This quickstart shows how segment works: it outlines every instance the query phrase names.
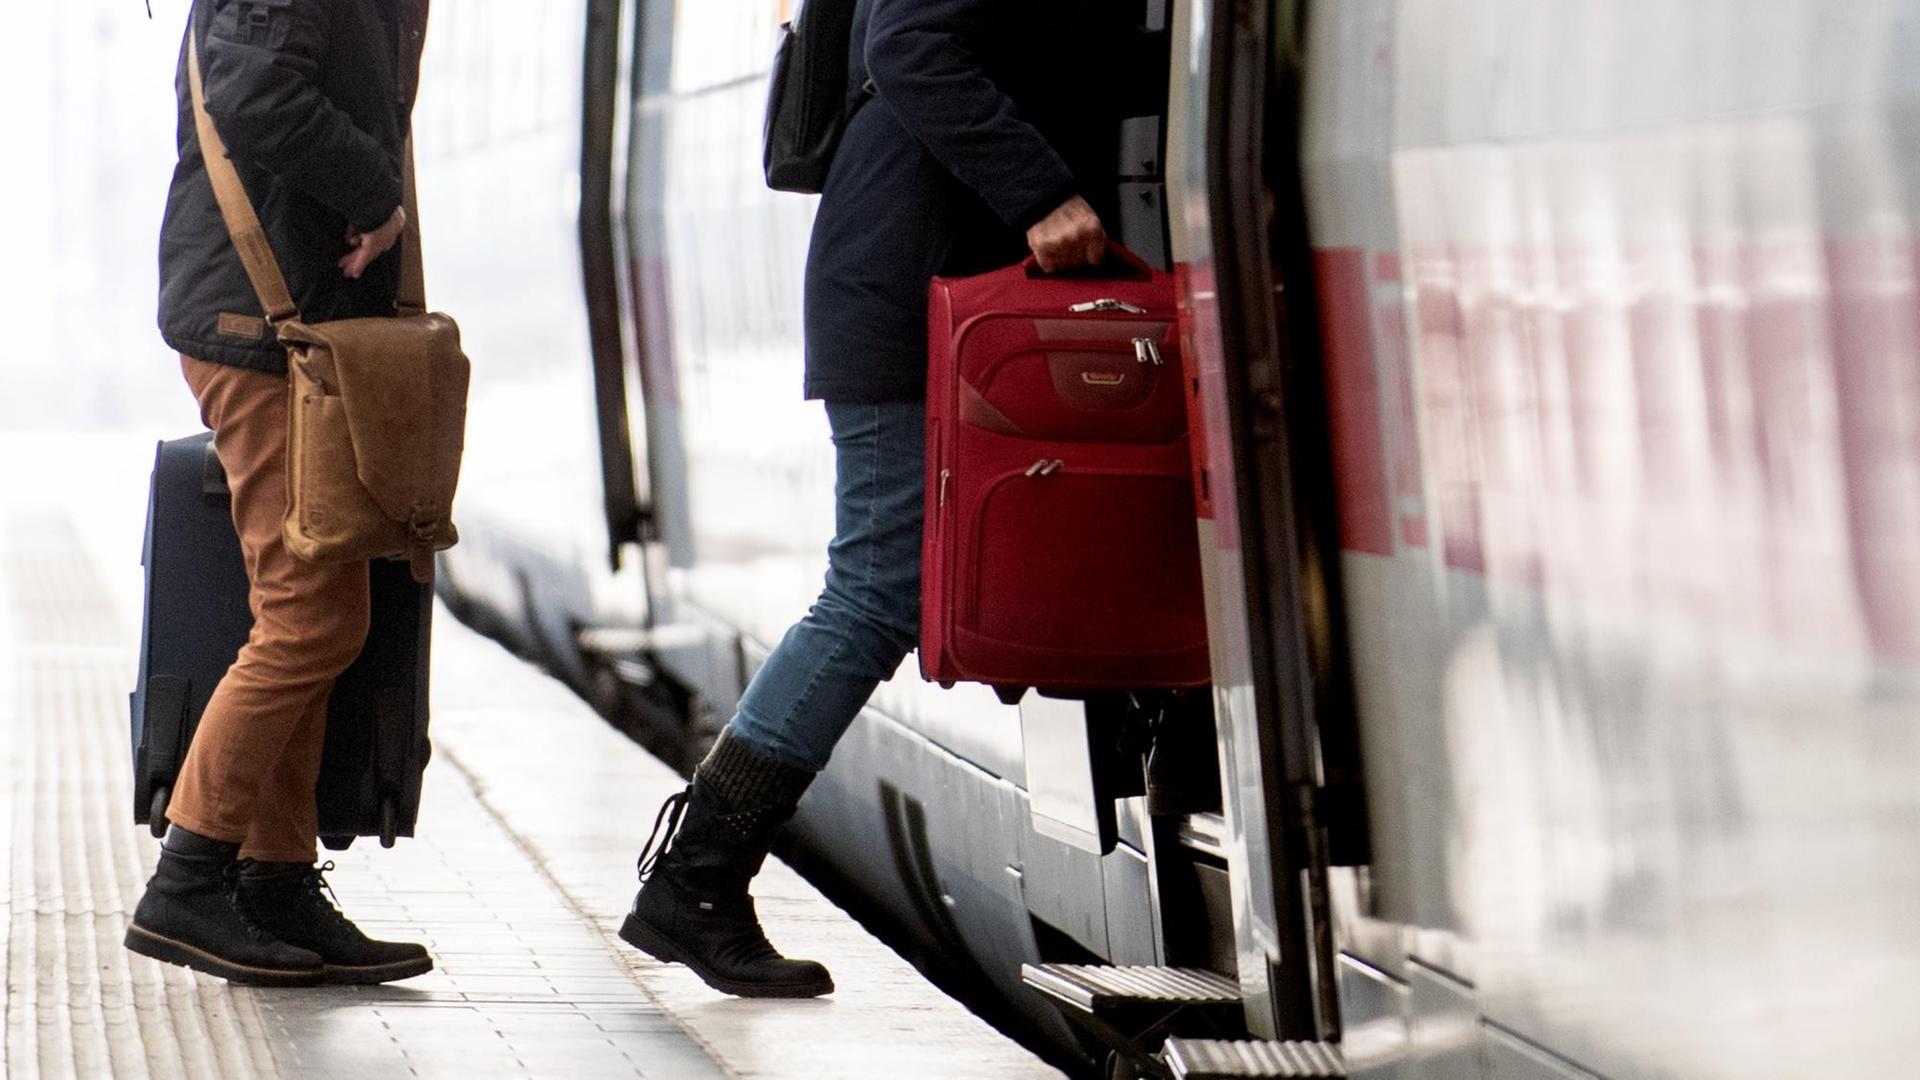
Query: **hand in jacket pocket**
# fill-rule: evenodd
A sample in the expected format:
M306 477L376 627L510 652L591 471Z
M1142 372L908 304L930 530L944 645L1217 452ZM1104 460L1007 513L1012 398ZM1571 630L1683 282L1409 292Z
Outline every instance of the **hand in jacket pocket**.
M1085 265L1097 264L1105 257L1106 235L1098 215L1084 199L1076 195L1069 199L1028 230L1026 239L1042 271L1050 272Z
M373 232L364 233L350 226L347 233L347 242L351 250L339 260L339 267L344 276L350 279L359 279L371 264L394 246L405 228L406 214L403 207L397 207L385 223Z

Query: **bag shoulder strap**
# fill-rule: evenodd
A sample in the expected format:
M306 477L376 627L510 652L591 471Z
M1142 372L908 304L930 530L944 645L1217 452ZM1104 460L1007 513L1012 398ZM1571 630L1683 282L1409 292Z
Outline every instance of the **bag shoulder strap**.
M231 239L270 323L276 326L299 315L264 231L205 105L204 86L198 58L197 33L188 33L188 73L195 114L198 140L205 166Z
M406 215L402 241L402 265L396 301L397 313L402 316L418 316L426 313L423 258L416 186L413 141L410 135L406 143L403 171L403 203Z
M188 32L188 73L200 150L226 227L268 321L275 326L297 318L299 314L261 223L205 105L204 84L198 57L197 34ZM401 315L417 315L425 312L424 275L415 187L412 141L408 139L404 169L404 202L406 218L397 309Z

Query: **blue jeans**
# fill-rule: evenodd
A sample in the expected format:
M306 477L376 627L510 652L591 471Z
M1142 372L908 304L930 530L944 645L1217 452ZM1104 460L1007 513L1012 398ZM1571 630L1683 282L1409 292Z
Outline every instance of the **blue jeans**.
M925 409L918 401L871 404L827 404L826 410L836 450L836 535L831 543L824 589L806 616L789 630L748 687L730 726L731 735L785 764L817 771L826 765L834 747L881 681L890 678L918 641L919 623Z

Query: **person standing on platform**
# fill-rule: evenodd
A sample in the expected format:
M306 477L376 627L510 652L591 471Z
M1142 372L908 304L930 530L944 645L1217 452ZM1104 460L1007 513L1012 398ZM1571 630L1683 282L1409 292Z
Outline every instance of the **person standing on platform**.
M167 811L171 823L155 874L131 919L125 945L138 953L240 982L279 985L382 982L429 972L433 961L422 945L369 940L328 899L317 857L317 784L331 683L359 654L369 629L370 589L367 564L313 565L291 555L280 534L288 503L287 453L289 396L287 361L228 236L197 140L186 45L176 75L179 156L167 202L160 244L159 323L210 428L232 492L232 509L249 577L254 629L201 718ZM299 308L307 321L394 315L401 268L395 248L405 227L403 165L427 12L426 0L195 0L186 31L197 48L207 108L254 204Z
M855 108L826 180L811 239L805 278L806 397L823 400L837 454L836 526L823 593L772 652L687 790L668 801L641 858L642 886L621 929L622 939L664 961L684 963L717 990L742 996L805 997L831 993L834 983L824 965L781 957L763 934L748 890L779 830L877 685L894 674L919 637L928 288L934 275L975 273L1015 263L1030 251L1047 271L1101 261L1107 238L1084 179L1114 174L1101 119L1117 77L1093 29L1113 20L1103 0L1021 3L1004 0L859 0L854 11L848 92Z

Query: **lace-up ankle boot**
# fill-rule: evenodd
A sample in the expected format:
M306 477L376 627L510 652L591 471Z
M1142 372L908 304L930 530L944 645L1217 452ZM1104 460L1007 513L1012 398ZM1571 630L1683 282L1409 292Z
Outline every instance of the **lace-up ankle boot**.
M277 938L244 912L234 894L238 845L201 836L175 825L168 834L154 875L131 920L123 943L133 952L243 984L267 986L306 986L320 983L324 970L320 955Z
M433 970L433 960L423 945L372 940L338 909L323 875L335 868L331 862L318 867L305 863L282 863L248 860L239 864L237 901L251 919L285 941L318 954L324 965L324 982L331 984L376 984L417 976Z
M643 885L619 933L624 940L664 962L684 963L712 988L741 997L812 997L831 993L835 987L826 968L816 962L786 959L769 943L759 923L748 885L763 865L776 831L791 817L813 774L766 757L724 733L685 791L670 798L662 808L639 865Z

